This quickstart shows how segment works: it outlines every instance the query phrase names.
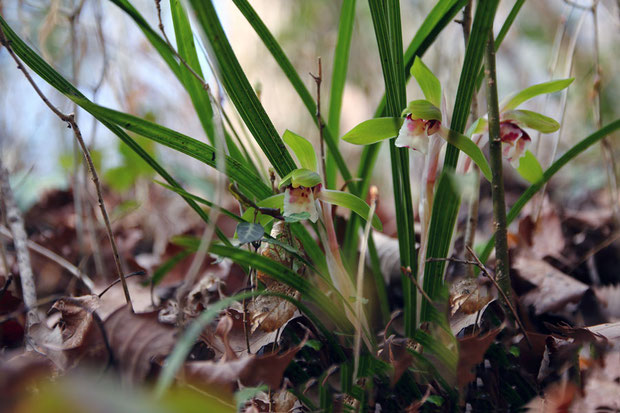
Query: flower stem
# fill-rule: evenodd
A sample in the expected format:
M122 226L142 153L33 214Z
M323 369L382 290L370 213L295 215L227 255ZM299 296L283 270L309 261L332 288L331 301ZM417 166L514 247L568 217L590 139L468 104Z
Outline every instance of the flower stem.
M508 255L506 213L503 178L502 153L502 144L500 136L499 112L498 101L494 43L493 32L489 31L485 54L485 75L487 83L487 103L489 127L489 139L490 165L492 172L492 193L496 256L496 281L508 300L510 296L509 259Z

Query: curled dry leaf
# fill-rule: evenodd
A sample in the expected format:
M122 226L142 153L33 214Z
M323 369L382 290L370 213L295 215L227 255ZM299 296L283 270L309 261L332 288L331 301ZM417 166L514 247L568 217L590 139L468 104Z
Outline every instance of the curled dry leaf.
M124 307L113 313L105 322L105 330L117 364L121 369L121 378L128 383L138 383L143 381L151 370L153 361L163 358L169 354L175 343L175 328L159 322L157 312L138 314L132 313L129 307Z
M537 287L532 289L520 297L522 303L526 306L534 306L536 316L546 312L560 311L569 303L574 302L578 302L589 288L587 285L563 273L544 261L521 256L516 259L513 267L518 271L518 276Z
M103 325L101 320L95 312L99 308L100 302L98 295L89 295L74 298L68 297L59 299L52 307L50 312L58 311L61 317L61 321L60 325L63 341L61 348L67 353L70 365L74 366L84 359L93 360L105 360L107 350L106 349L102 331Z
M184 375L190 382L199 387L221 386L232 390L236 385L238 380L244 386L253 387L264 384L273 389L279 388L283 377L284 371L300 349L305 345L306 338L299 345L280 354L275 353L264 355L246 355L234 360L207 361L187 362L184 367Z
M450 297L449 301L450 307L450 315L454 315L459 310L465 314L471 314L476 313L488 304L492 300L492 296L490 295L486 286L480 285L477 279L468 277L465 277L457 282L453 283L450 290Z
M476 336L469 336L462 338L458 338L459 348L459 356L457 368L457 382L459 387L464 386L474 380L475 376L472 372L472 368L483 361L484 355L499 333L502 328L498 327L484 334Z
M274 296L261 296L257 297L249 303L248 307L253 332L258 328L266 332L274 331L281 327L293 317L297 308L290 302L282 298ZM262 255L279 263L291 269L301 277L305 275L306 268L303 262L295 258L283 248L275 244L267 243L262 251ZM267 292L280 293L299 300L301 296L299 292L285 284L273 279L266 273L259 271L257 275L258 279L265 284ZM274 224L270 235L281 243L289 245L302 252L302 245L292 234L287 224L281 220Z

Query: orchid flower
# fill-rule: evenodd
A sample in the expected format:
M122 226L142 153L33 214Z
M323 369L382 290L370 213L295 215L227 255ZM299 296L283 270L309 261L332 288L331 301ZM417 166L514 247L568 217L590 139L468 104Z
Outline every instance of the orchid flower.
M552 133L558 130L560 126L555 120L536 112L516 108L522 103L536 96L556 92L568 87L572 82L572 78L551 81L531 86L504 99L500 104L500 136L503 146L502 152L503 156L523 177L532 182L538 179L542 173L542 169L534 156L528 149L532 140L526 129L536 130L542 133ZM473 123L466 134L482 148L488 141L488 125L487 114ZM470 162L466 159L463 168L464 173L469 169ZM531 173L534 168L537 173Z
M258 207L273 208L278 208L282 211L282 215L287 222L294 222L308 220L314 223L319 222L318 228L321 241L325 248L325 252L328 268L333 285L345 299L356 298L356 289L340 258L340 253L332 218L331 209L327 204L337 205L351 210L365 220L369 218L371 208L363 200L352 194L341 191L323 189L322 177L316 172L318 165L316 154L312 145L308 140L288 130L283 135L284 142L291 148L298 160L301 167L292 171L281 179L279 187L284 192L272 196L256 203ZM368 331L368 322L363 312L361 316L355 314L345 305L345 314L352 324ZM382 225L377 215L373 214L371 220L373 227L378 230L382 230ZM243 218L249 220L255 212L252 207L245 212ZM368 339L364 334L365 341L370 346ZM269 220L273 217L264 217Z

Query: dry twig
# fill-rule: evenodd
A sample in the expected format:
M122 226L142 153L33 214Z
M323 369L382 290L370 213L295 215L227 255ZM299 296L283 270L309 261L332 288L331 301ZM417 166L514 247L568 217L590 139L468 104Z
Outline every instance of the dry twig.
M122 270L117 246L113 234L109 218L103 198L103 193L100 181L88 149L85 144L80 130L75 120L74 114L67 115L63 113L51 103L39 88L30 75L20 60L12 49L1 28L0 29L0 42L5 47L17 65L18 69L21 70L28 81L39 96L52 112L69 126L73 131L74 135L82 150L90 172L91 178L96 188L100 210L103 217L106 229L113 253L117 274L121 280L126 301L133 310L127 284Z

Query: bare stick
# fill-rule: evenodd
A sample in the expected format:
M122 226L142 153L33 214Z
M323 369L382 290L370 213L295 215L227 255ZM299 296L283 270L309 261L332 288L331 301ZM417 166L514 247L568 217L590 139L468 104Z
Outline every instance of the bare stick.
M317 94L317 103L316 118L318 123L319 131L320 145L321 159L322 173L324 177L326 177L326 173L324 141L323 131L325 126L322 119L321 112L321 94L322 72L322 68L321 57L318 57L318 75L314 76L311 72L310 75L314 80L316 84Z
M82 137L80 130L75 120L74 114L67 115L63 113L53 105L41 91L12 49L0 27L0 43L6 47L9 53L16 63L19 70L21 70L38 95L49 108L53 112L73 130L74 135L82 150L90 172L91 178L96 188L100 210L103 217L109 240L113 251L113 255L117 273L118 276L121 280L126 301L133 310L128 288L121 266L118 250L113 234L109 218L103 198L101 185L91 157Z
M31 240L27 240L27 247L31 250L49 259L68 271L84 283L91 293L95 286L93 281L77 267L75 266L65 259L52 251L38 244ZM4 237L12 240L13 236L9 230L5 226L0 226L0 234Z
M510 289L509 264L507 237L506 209L503 178L502 145L500 134L500 118L498 101L494 43L492 31L489 31L486 47L485 58L485 75L487 83L487 102L489 130L489 151L491 160L492 180L493 220L495 239L495 246L497 259L496 272L498 279L498 283L509 303Z
M40 318L36 309L36 305L37 299L33 273L31 265L30 258L26 245L27 241L27 236L24 225L24 221L15 201L9 182L9 175L0 158L0 192L4 205L6 218L13 237L19 272L22 290L23 302L28 309L26 321L26 333L28 334L31 326L40 322Z

